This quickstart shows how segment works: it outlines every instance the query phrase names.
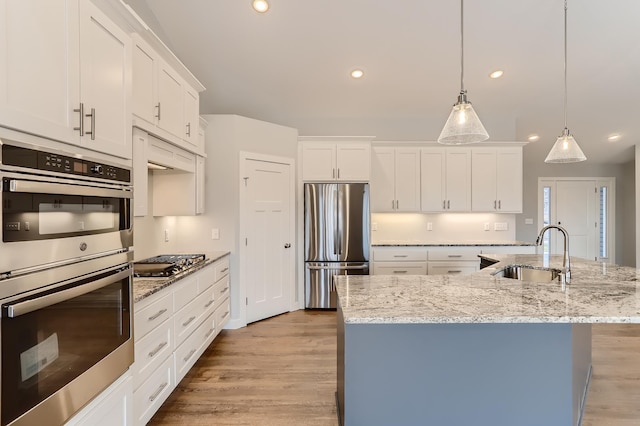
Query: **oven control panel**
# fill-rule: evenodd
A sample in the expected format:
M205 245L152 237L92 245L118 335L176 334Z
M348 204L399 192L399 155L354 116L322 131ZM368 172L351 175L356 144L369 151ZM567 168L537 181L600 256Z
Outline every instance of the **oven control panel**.
M2 164L27 168L36 170L49 171L72 175L79 175L100 178L115 181L129 183L131 182L131 171L127 169L79 158L48 152L19 147L7 144L2 144Z

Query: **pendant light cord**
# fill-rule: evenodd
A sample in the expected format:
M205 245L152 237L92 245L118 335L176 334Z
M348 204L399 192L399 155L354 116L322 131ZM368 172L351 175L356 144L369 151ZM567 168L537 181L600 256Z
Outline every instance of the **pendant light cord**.
M464 29L463 20L464 0L461 0L460 13L460 19L461 25L460 23L461 45L461 53L460 57L461 63L461 94L465 93L464 92Z
M564 126L567 130L567 0L564 0Z

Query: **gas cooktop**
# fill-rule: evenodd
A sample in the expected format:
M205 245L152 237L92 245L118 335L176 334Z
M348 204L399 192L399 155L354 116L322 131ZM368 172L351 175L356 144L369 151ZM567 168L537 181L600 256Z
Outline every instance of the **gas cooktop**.
M205 260L205 254L168 254L153 257L134 262L134 276L139 277L166 277L171 276L188 269Z

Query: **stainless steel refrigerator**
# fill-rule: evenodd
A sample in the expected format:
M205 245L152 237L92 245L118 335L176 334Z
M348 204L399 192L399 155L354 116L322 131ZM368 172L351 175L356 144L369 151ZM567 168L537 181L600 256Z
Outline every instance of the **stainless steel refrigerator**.
M305 308L333 309L337 308L337 299L333 275L369 275L369 217L369 188L367 183L306 183L304 189L305 211Z

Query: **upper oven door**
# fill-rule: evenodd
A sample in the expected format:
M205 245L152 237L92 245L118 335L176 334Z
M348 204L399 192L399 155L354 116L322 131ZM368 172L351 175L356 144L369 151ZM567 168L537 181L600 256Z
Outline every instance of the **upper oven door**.
M103 253L130 248L133 244L132 227L131 190L124 186L91 184L82 181L6 172L0 174L2 186L1 198L2 204L2 240L3 254L0 258L0 274Z

